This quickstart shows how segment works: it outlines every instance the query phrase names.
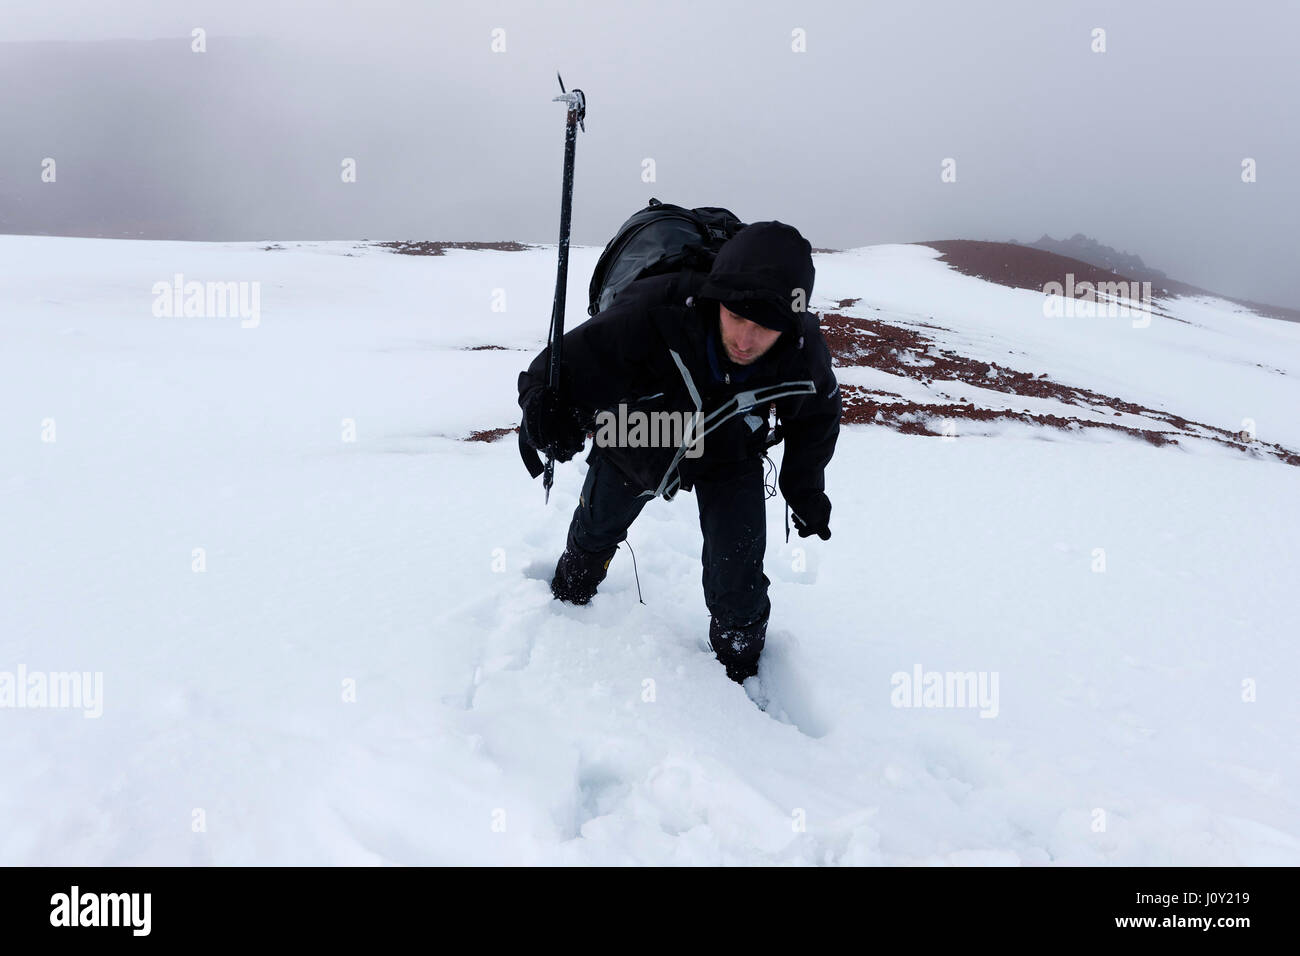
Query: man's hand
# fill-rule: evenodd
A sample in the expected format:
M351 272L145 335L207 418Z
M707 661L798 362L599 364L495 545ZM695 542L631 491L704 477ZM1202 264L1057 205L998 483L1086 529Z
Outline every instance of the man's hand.
M577 411L569 402L564 392L542 386L533 390L526 398L522 408L523 418L521 425L528 443L542 454L550 453L559 462L567 462L583 450L587 431Z
M800 537L804 538L815 534L823 540L827 540L832 536L829 527L829 519L832 505L824 493L818 493L797 503L790 503L794 523Z

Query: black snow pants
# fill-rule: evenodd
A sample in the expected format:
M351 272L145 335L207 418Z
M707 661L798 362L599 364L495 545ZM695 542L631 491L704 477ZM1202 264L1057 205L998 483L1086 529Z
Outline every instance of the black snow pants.
M766 540L763 459L758 458L709 473L693 482L703 537L702 576L705 603L712 616L711 636L726 633L732 640L714 642L714 648L725 665L736 657L756 661L762 647L770 605L767 592L770 582L762 569ZM590 553L608 552L625 539L629 528L651 497L639 496L634 485L596 449L588 457L589 468L578 505L573 514L567 544Z

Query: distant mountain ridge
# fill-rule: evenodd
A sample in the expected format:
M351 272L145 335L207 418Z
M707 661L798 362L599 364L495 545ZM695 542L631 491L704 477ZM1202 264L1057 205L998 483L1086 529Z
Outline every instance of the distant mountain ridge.
M1095 266L1142 281L1167 281L1168 275L1162 271L1148 267L1138 255L1119 251L1081 233L1076 233L1068 239L1057 240L1045 234L1028 246L1083 261ZM1012 244L1021 244L1011 239Z
M1006 286L1041 291L1047 282L1063 282L1067 273L1073 273L1076 281L1099 282L1117 280L1150 282L1152 295L1157 298L1173 296L1211 296L1231 302L1264 316L1291 322L1300 322L1300 310L1223 295L1169 277L1163 272L1146 267L1138 256L1118 252L1079 233L1067 240L1053 240L1046 236L1034 243L994 242L979 240L940 240L915 243L933 248L941 253L941 258L958 271ZM1136 267L1119 267L1120 260L1135 263ZM1083 252L1092 255L1093 259L1083 258Z

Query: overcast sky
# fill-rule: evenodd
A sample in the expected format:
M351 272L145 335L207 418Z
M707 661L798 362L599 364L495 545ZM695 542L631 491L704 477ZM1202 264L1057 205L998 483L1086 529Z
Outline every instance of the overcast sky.
M578 143L573 242L598 245L651 196L686 205L724 205L746 220L777 219L794 224L818 247L955 238L1031 240L1083 232L1179 279L1227 294L1299 308L1300 127L1295 106L1300 87L1300 5L1280 2L967 0L871 2L679 2L446 2L431 0L177 2L170 0L0 2L0 230L129 233L192 239L392 238L556 241L565 110L555 102L555 69L589 96L588 124ZM347 156L357 161L357 183L342 183L339 166ZM207 30L207 53L190 52L193 28ZM57 182L39 182L43 158L56 159ZM1258 182L1242 183L1241 163L1256 160ZM944 159L955 159L957 182L940 181ZM1105 29L1106 53L1090 50L1097 27ZM794 30L806 35L806 53L792 50ZM655 182L641 180L646 159L654 160ZM497 29L504 31L505 52L492 50Z

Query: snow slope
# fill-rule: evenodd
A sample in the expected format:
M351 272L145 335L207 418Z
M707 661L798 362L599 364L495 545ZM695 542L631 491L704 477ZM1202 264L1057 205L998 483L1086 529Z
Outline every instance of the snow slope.
M513 441L464 442L470 432L517 423L513 380L545 338L555 249L410 257L357 243L199 244L0 236L0 672L103 672L102 717L71 708L0 708L0 864L784 863L824 864L1300 864L1300 648L1296 644L1297 469L1220 446L1158 448L1113 432L1078 434L1017 424L947 440L846 425L828 475L833 539L785 542L780 498L768 500L773 616L762 676L784 721L759 711L707 652L694 496L650 503L631 533L646 604L639 604L629 556L621 552L591 607L557 606L546 587L586 466L561 464L549 506L522 467ZM932 322L964 350L1233 430L1248 416L1269 440L1300 447L1300 326L1230 312L1214 300L1173 300L1146 330L1119 319L1044 319L1039 296L957 274L920 246L883 246L818 257L817 310L860 296L848 313ZM261 282L261 319L155 317L153 283L189 279ZM893 674L925 670L997 674L996 716L968 707L895 707ZM568 302L577 322L597 249L573 249Z

